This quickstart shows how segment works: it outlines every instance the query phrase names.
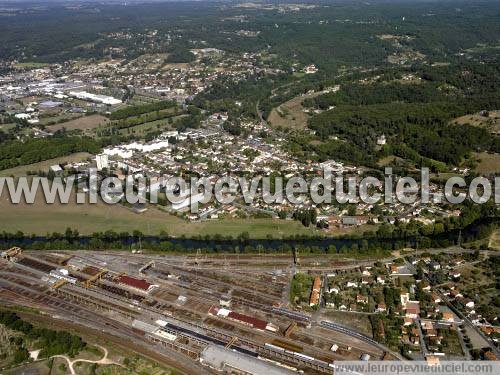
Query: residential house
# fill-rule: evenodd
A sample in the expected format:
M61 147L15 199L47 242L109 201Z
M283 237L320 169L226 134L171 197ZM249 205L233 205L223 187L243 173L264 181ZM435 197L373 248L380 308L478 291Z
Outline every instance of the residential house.
M413 319L419 318L418 317L420 313L420 306L418 301L410 301L406 303L405 316Z
M450 322L454 322L454 316L453 312L449 311L445 311L441 314L443 315L443 320Z
M400 300L403 307L407 306L406 305L409 301L410 296L408 291L401 291L400 294Z
M438 294L433 292L431 295L431 299L434 303L438 304L436 303L441 303L441 298Z
M386 312L387 308L386 309L386 304L384 302L380 302L382 303L377 304L376 309L377 312Z
M356 299L357 303L366 304L368 303L368 298L369 297L358 294Z

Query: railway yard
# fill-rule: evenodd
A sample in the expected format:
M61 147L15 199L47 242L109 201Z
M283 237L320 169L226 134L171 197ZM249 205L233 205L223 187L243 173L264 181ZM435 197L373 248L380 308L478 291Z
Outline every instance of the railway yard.
M293 309L288 302L289 284L297 268L289 256L233 256L215 257L133 254L122 252L51 252L23 251L19 249L2 259L0 265L0 301L6 304L26 306L82 327L100 331L104 335L127 341L144 352L155 354L155 358L188 373L209 373L240 366L250 373L286 373L301 371L310 374L331 373L334 360L355 360L367 355L375 359L399 359L398 356L368 337L349 328L325 321L317 313ZM360 266L348 262L322 263L304 257L300 270Z

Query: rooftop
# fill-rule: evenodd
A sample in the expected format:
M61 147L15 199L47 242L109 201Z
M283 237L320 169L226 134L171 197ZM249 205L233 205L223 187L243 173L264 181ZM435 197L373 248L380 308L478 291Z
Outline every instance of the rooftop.
M293 374L293 372L273 365L265 362L237 352L218 347L214 345L209 345L202 352L200 361L205 364L211 367L221 371L225 370L231 373L231 369L237 369L240 371L250 374L283 375L284 374Z
M136 279L135 278L124 275L123 275L118 278L118 282L125 285L139 289L146 291L153 285L144 280Z

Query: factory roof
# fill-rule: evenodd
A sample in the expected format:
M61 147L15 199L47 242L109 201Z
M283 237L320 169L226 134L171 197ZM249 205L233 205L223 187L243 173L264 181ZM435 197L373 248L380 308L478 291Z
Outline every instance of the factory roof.
M201 354L201 362L209 366L218 370L228 370L232 368L246 373L253 374L280 375L293 374L292 371L282 368L276 366L258 359L237 352L212 345L210 345L205 348Z
M147 333L151 333L155 332L158 328L158 327L138 320L134 320L132 323L132 327L140 330Z
M153 285L147 282L147 281L134 278L129 276L123 275L118 278L118 282L125 285L139 289L146 291Z
M243 322L251 325L255 328L265 330L267 325L267 322L245 315L232 311L228 313L229 318Z
M320 277L316 276L314 280L310 297L310 306L313 306L319 303L320 295L321 284L321 280Z

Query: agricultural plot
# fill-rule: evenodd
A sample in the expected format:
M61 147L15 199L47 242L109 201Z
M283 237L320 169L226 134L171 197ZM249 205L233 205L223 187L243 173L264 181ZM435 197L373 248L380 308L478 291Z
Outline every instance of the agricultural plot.
M120 132L121 135L128 135L132 134L139 135L144 135L149 132L162 131L167 130L172 128L172 124L177 120L185 116L186 115L178 115L180 116L171 117L167 119L162 119L149 122L128 128L121 129Z
M89 234L109 230L113 230L118 232L139 230L146 234L156 235L163 231L175 236L213 235L218 234L237 236L244 232L248 232L255 238L265 238L269 235L278 238L295 234L312 234L311 230L294 221L285 221L270 219L227 219L192 223L152 207L142 214L137 214L125 207L118 205L109 205L100 201L96 204L89 204L79 205L73 200L64 205L57 203L49 205L44 202L40 191L34 204L11 204L4 198L0 203L0 209L3 214L0 218L0 227L5 231L14 233L19 230L28 233L33 233L43 235L49 232L64 232L67 227L77 228L81 234Z
M16 177L25 176L31 171L37 172L40 171L48 172L50 166L57 164L74 163L83 161L92 156L90 153L84 152L80 152L65 156L46 160L41 162L20 166L13 168L7 169L0 171L0 176L12 176Z
M455 119L452 123L458 125L462 125L467 124L483 128L493 134L500 134L500 111L491 111L491 112L480 114L479 113L468 115L463 116Z
M477 173L485 175L489 174L500 173L500 154L483 152L481 153L475 153L474 156L478 161L478 163L475 169Z
M500 250L500 230L497 230L492 234L490 239L489 246L491 248L494 250Z
M320 94L316 93L310 95L298 96L282 104L276 108L274 108L269 116L269 121L272 126L286 128L290 128L303 129L307 127L307 122L309 115L303 110L305 109L302 105L302 101L308 98L312 98Z
M68 131L78 130L85 131L93 129L108 122L108 120L105 116L94 114L96 115L85 116L65 122L53 125L48 126L47 129L52 132L63 129L64 128Z

